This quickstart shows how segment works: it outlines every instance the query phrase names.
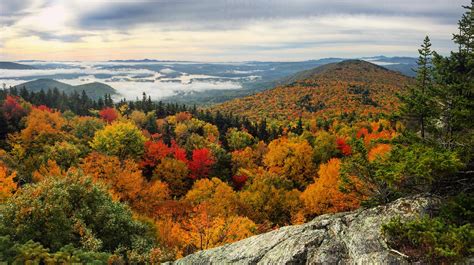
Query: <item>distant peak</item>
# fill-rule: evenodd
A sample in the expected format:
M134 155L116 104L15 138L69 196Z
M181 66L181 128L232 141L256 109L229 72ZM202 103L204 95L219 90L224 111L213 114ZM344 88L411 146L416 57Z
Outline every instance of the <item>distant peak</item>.
M398 78L401 74L387 69L371 62L359 59L349 59L343 61L324 65L308 70L297 73L283 82L283 84L290 84L294 82L300 82L308 80L320 79L342 81L365 81L384 82L384 76L389 75Z
M386 68L380 66L369 61L364 60L360 59L349 59L334 64L337 65L343 65L352 66L350 65L359 66L366 66L380 68L387 70Z

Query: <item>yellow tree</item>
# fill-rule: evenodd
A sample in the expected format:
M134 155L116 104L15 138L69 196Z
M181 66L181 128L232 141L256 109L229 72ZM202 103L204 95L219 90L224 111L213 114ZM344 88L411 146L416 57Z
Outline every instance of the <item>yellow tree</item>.
M168 198L169 193L167 185L158 180L149 182L141 175L141 171L138 165L132 160L126 160L122 163L116 156L109 156L93 152L82 161L81 167L85 174L92 176L94 181L99 181L106 184L111 194L118 200L128 202L135 209L144 214L151 215L156 207L158 202L162 201Z
M93 149L104 154L117 156L121 159L132 158L138 158L143 154L144 150L145 137L137 126L130 122L117 121L96 132L94 137L90 144Z
M319 178L317 178L313 184L309 185L305 191L301 194L301 198L304 204L306 213L311 216L320 214L344 211L352 210L359 207L360 202L355 194L348 193L344 193L339 190L340 183L339 170L340 172L341 161L336 158L332 158L325 164L321 164L318 173Z
M172 197L180 197L184 195L190 188L192 184L192 178L188 177L189 171L187 166L185 162L172 158L167 157L162 160L153 171L153 179L157 179L166 182L169 186L171 193Z
M50 112L46 110L42 110L34 108L27 117L26 122L26 127L21 131L20 136L23 143L27 146L35 142L41 140L39 144L49 143L57 138L56 136L63 134L61 129L65 124L66 122L59 112Z
M264 162L270 172L285 176L294 183L295 187L299 189L304 189L311 180L311 178L314 174L314 165L312 160L313 150L309 143L306 140L298 138L293 138L289 139L285 137L274 140L269 144L267 153L264 158Z
M9 173L8 168L5 166L0 164L0 203L2 203L7 199L13 195L17 189L17 185L15 181L13 180L17 174L14 172L10 174Z
M41 166L47 159L46 155L48 149L58 142L65 141L74 142L75 138L63 131L63 127L66 123L66 122L59 112L53 112L36 108L34 108L26 118L25 128L18 133L12 134L9 138L9 144L13 147L10 153L18 164L18 177L23 182L31 182L31 174Z
M58 165L55 160L48 160L46 164L45 165L41 165L39 169L37 171L33 172L33 179L36 183L37 182L41 181L48 177L53 176L60 176L65 175L65 173Z
M290 224L295 216L300 210L301 206L300 195L301 192L293 188L292 182L281 176L266 172L253 176L249 185L242 191L238 193L239 201L239 214L245 216L260 224L266 223L270 226L279 225L286 225Z
M209 123L206 123L203 127L203 135L207 140L208 141L212 143L218 143L219 139L219 131L217 127L217 126L214 125Z
M255 223L246 217L237 216L219 217L212 216L207 209L208 204L202 204L196 208L191 218L184 223L183 228L187 233L183 233L184 239L188 248L193 248L196 250L204 250L240 240L251 236L255 234L257 227Z
M237 210L237 196L235 191L226 183L217 178L210 179L201 179L195 182L191 190L189 190L185 197L185 200L196 206L203 203L207 203L209 205L205 211L214 216L226 216L235 215Z
M378 144L371 149L368 154L368 158L369 162L371 162L378 158L384 158L386 154L388 154L391 150L392 148L390 144L387 144L381 143L379 144Z

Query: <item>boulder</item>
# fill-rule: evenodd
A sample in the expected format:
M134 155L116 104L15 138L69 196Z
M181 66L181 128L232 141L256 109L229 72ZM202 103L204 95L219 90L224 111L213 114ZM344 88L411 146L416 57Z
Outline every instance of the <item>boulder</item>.
M349 212L322 215L305 224L284 227L270 232L258 235L233 243L189 255L170 264L408 264L405 254L389 248L381 232L381 226L396 216L406 220L415 218L429 212L432 208L436 208L440 202L438 197L427 195L419 195L414 197L402 198L386 205Z

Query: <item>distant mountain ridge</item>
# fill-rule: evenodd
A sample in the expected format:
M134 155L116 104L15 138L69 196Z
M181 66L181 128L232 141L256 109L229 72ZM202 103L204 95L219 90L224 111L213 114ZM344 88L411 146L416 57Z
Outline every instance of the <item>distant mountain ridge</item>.
M142 63L159 62L190 62L188 61L169 60L165 60L149 59L127 59L125 60L108 60L108 62L121 62L138 63Z
M370 81L379 81L383 82L385 80L378 80L377 73L386 72L393 72L385 67L362 60L355 59L351 59L336 63L331 63L308 70L297 73L283 80L281 84L289 84L295 82L302 81L306 79L325 78L335 81L366 81L370 78Z
M228 113L232 113L258 120L265 118L285 122L300 117L311 119L316 118L326 118L339 115L349 115L353 112L360 116L366 116L392 112L399 104L397 93L401 92L412 79L394 71L389 70L384 67L362 60L347 60L342 62L328 64L309 70L300 72L288 78L275 88L242 98L234 99L213 107L212 110Z
M276 62L248 61L247 63L257 67L254 69L268 69L266 70L257 72L257 75L261 75L261 79L254 81L245 81L241 83L243 89L228 90L219 90L193 91L186 93L181 93L162 99L167 102L176 102L186 104L208 105L222 103L229 100L250 95L289 83L290 78L306 71L311 72L312 69L333 63L337 63L353 59L335 58L323 58L319 59L295 62ZM416 64L417 58L411 57L390 57L382 56L365 57L359 59L370 62L377 65L383 65L384 68L401 73L401 74L411 77L415 75ZM251 69L241 69L244 70L253 70ZM212 75L212 73L201 73L208 74Z
M71 85L51 79L39 79L20 84L14 87L20 88L25 87L29 91L34 92L38 92L42 90L47 91L48 89L52 89L57 88L60 92L64 92L70 94L76 92L80 94L83 90L89 97L96 100L103 97L107 94L114 95L118 94L116 90L109 85L98 82L89 83L75 86Z
M7 69L20 70L37 69L34 67L29 65L16 63L12 62L8 62L2 61L0 63L0 69Z

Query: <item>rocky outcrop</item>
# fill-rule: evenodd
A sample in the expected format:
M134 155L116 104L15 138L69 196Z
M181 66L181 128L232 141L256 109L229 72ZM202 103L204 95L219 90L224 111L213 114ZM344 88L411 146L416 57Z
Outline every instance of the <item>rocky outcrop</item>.
M438 205L440 200L435 197L426 195L400 199L390 204L368 209L362 209L352 212L322 215L305 224L285 227L263 234L251 237L244 240L216 248L198 252L176 261L173 264L404 264L408 263L403 254L389 248L386 243L381 233L381 225L397 216L403 219L411 219L426 213L432 208Z

